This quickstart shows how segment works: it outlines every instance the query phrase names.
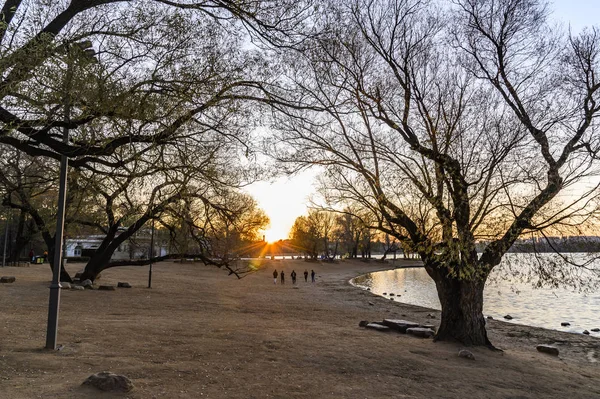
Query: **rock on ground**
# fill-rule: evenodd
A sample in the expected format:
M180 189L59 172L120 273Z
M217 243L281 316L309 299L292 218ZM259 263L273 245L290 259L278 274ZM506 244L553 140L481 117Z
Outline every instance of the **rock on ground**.
M12 283L16 281L16 277L12 276L3 276L1 277L0 278L0 283Z
M117 287L122 288L132 288L132 286L127 282L118 282L117 285Z
M475 360L475 358L472 352L463 349L459 351L458 356L464 358L472 360Z
M112 373L108 372L102 372L91 375L81 385L88 385L96 388L102 391L109 392L130 392L134 387L134 386L130 379L125 376Z
M84 288L88 288L92 289L93 287L93 282L89 279L87 279L83 281L82 280L81 284Z
M359 327L366 327L369 323L369 321L363 320L359 322Z
M395 330L405 333L408 328L414 327L418 327L420 323L411 322L411 321L392 319L384 319L383 322L384 325L389 327Z
M390 331L390 328L384 325L383 325L376 323L370 323L365 326L365 327L369 329L373 329L379 331L385 332Z
M82 286L78 285L73 285L71 288L74 290L84 290L86 289Z
M436 334L433 330L426 328L416 327L412 327L414 328L408 328L405 333L412 335L423 338L428 338L432 337Z
M111 285L101 285L97 288L100 290L113 291L115 290L115 287Z
M61 282L60 284L62 289L71 289L71 284L68 282Z
M514 318L510 315L506 315L505 314L504 319L508 320L512 320Z
M549 354L554 356L558 356L559 354L559 350L557 347L549 345L545 345L541 344L543 345L537 345L536 348L538 351L544 353Z

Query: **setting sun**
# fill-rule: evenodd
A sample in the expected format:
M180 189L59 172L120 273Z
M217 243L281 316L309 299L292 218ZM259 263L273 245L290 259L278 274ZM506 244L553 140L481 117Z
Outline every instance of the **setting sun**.
M266 230L264 231L265 239L266 242L271 243L278 241L282 239L286 239L288 235L288 231L284 231L285 229L280 226L271 226Z

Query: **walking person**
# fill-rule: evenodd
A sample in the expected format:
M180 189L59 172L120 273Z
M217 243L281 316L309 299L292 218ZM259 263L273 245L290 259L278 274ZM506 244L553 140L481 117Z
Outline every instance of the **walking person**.
M30 249L29 256L30 262L33 263L35 262L34 256L35 258L35 253L33 249Z
M282 270L280 274L281 282L282 285L285 284L284 270L283 272Z
M291 274L293 286L294 285L296 284L296 279L297 275L294 269Z
M305 282L307 282L308 274L309 274L307 270L305 268L304 274Z
M277 284L277 280L278 274L277 270L275 269L273 273L274 283L275 284Z
M315 271L311 269L311 275L312 283L316 282L315 281L315 275L316 275Z

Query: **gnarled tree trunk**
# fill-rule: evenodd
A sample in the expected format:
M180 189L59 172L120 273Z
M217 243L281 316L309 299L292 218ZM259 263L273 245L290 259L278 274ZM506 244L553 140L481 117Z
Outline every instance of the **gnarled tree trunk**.
M435 269L426 267L430 276L434 279L442 309L441 323L434 340L456 341L469 346L492 346L487 334L483 312L483 292L487 276L461 279L450 276L444 267Z

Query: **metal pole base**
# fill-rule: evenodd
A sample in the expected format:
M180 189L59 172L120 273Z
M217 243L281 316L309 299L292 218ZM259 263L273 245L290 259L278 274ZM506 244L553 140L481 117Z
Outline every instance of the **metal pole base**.
M60 295L61 287L60 283L52 283L50 287L49 306L48 317L47 336L45 349L56 350L57 344L58 316L58 312L60 301Z

